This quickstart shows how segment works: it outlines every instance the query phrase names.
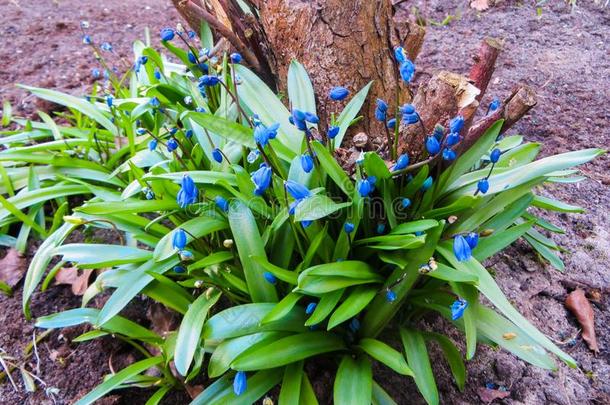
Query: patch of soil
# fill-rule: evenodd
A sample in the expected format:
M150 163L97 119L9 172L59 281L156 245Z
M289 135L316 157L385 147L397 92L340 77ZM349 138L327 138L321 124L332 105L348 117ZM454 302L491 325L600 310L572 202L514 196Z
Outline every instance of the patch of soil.
M425 0L406 3L403 7L416 6L423 17L441 21L448 15L459 16L445 26L429 26L425 44L417 63L420 80L429 77L437 68L467 73L471 56L484 36L501 37L505 42L505 49L498 60L496 72L483 103L488 103L493 96L506 97L514 83L521 81L537 89L539 104L509 132L524 134L528 140L544 142L543 155L590 147L606 147L610 144L609 117L610 69L608 31L610 11L592 2L581 2L574 8L562 1L544 3L539 17L534 5L505 0L482 14L471 9L464 0ZM465 392L460 393L453 383L449 370L436 347L429 346L443 404L480 404L477 390L489 383L505 386L511 395L497 402L507 404L610 404L610 332L607 326L610 322L610 275L606 265L610 249L609 178L610 158L605 156L585 166L582 170L590 179L576 185L546 186L540 193L587 208L587 213L579 215L545 214L546 218L566 229L566 234L551 237L570 251L562 255L567 267L564 275L541 263L526 245L519 243L486 264L495 272L501 288L522 313L551 338L559 342L577 334L579 326L563 304L566 294L577 285L601 290L602 300L594 306L596 330L601 353L594 357L579 336L573 343L560 345L579 362L579 369L570 369L561 364L555 373L531 367L507 353L480 346L474 360L468 363L468 378ZM157 33L161 27L175 25L178 16L168 1L138 0L87 2L68 0L59 2L3 1L0 5L4 20L1 29L0 60L11 61L0 70L0 99L8 98L19 115L31 115L37 109L49 110L51 106L40 102L12 85L19 83L47 87L80 95L92 84L91 69L97 67L89 49L81 44L80 20L88 20L93 40L111 42L118 56L131 60L132 40L144 38L144 27L150 27L153 44L158 44ZM49 386L58 388L57 403L71 403L100 382L109 371L109 359L116 370L137 359L137 355L119 342L108 337L74 346L63 339L79 335L85 329L73 328L61 333L53 332L38 345L41 377ZM11 298L0 295L0 347L18 357L32 337L33 327L21 314L20 293ZM52 287L47 292L34 294L32 308L35 316L80 306L80 299L72 296L68 287ZM400 378L383 367L378 367L377 380L402 404L424 403L411 379ZM0 383L0 404L33 403L53 403L41 389L33 394L15 393L8 382ZM331 375L322 366L320 375L309 374L323 404L332 399ZM143 404L151 393L138 390L115 392L106 403ZM430 329L446 331L457 343L464 343L461 335L439 318L423 319L422 324ZM144 320L143 308L130 308L127 316ZM173 397L164 402L170 404L188 403L185 397ZM49 358L56 351L60 357Z

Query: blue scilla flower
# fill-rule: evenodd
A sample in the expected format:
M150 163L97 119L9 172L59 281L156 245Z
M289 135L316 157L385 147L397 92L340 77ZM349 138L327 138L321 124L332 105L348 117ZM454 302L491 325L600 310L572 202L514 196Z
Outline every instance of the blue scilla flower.
M460 136L459 134L454 132L455 133L451 133L447 136L446 141L447 146L453 146L457 144L460 140Z
M173 248L179 250L183 250L185 247L187 243L187 235L186 233L183 229L179 228L174 231L174 233L172 239L172 244Z
M94 79L98 79L101 75L101 73L99 69L97 68L93 68L92 71L92 76Z
M247 377L246 373L242 371L238 371L235 375L233 385L233 389L236 396L240 396L241 395L246 391L247 387Z
M92 43L92 39L91 39L90 35L84 35L82 40L83 44L90 45Z
M354 224L350 222L346 222L344 225L344 230L347 234L351 234L355 229L355 225Z
M208 64L202 62L198 64L197 65L198 69L205 75L207 75L209 72L209 68Z
M397 298L397 297L396 293L392 290L387 290L385 296L387 301L391 303L395 301Z
M251 179L256 187L254 193L255 195L259 196L263 195L266 190L270 186L272 177L272 171L270 167L266 163L262 163L259 168L259 169L252 173L251 174Z
M193 260L194 256L193 253L188 250L180 250L179 253L180 259L183 261L188 261Z
M160 100L156 97L152 97L149 102L149 103L151 106L156 108L160 106Z
M387 121L387 127L390 129L394 129L396 125L396 120L397 119L393 118Z
M314 302L312 302L308 304L306 308L305 313L308 315L312 314L315 310L317 306L318 305Z
M452 133L460 133L464 125L464 117L460 115L457 116L450 120L449 127L449 132Z
M155 195L153 191L149 189L148 189L145 194L145 198L148 200L151 200L155 198Z
M303 154L302 156L301 154L300 160L302 168L306 173L310 173L313 168L314 164L313 160L311 156L307 154Z
M194 133L192 129L188 129L187 131L186 129L185 136L188 140L189 139L193 136Z
M214 148L212 151L212 156L215 161L219 163L221 163L223 159L223 156L219 148Z
M415 66L413 62L408 59L406 59L402 64L401 62L399 69L401 77L406 83L410 83L413 78L415 71Z
M204 107L197 107L195 110L196 112L201 113L205 113L206 111Z
M464 312L468 306L468 302L465 299L459 298L451 304L451 312L452 320L455 321L459 319L463 316Z
M431 187L433 184L433 179L430 175L424 182L422 185L421 189L422 191L426 191L431 188Z
M469 232L464 238L468 244L472 251L477 245L479 240L479 234L475 232Z
M230 55L230 59L232 63L239 64L242 60L242 55L239 53L235 52Z
M291 123L297 127L297 129L304 131L307 129L306 118L306 114L302 111L295 108L294 110L293 108L291 115L289 119Z
M268 144L270 139L274 139L276 137L278 128L279 128L279 124L274 124L266 128L261 122L260 124L256 125L254 131L254 137L257 144L264 148Z
M148 57L146 56L141 56L138 58L138 62L142 65L143 65L147 64L148 60Z
M313 113L307 112L305 112L305 121L310 123L315 124L319 123L319 117Z
M161 78L161 72L157 69L159 68L155 68L154 73L154 75L155 79L160 80Z
M406 154L401 154L396 161L395 165L393 166L392 171L398 171L406 168L409 164L409 156Z
M255 149L249 152L246 159L248 163L252 164L258 159L260 155L260 151L259 151Z
M108 107L112 107L113 106L114 98L110 95L106 97L105 100Z
M176 265L173 269L174 272L180 274L187 272L186 271L186 269L182 266L180 265Z
M402 106L401 105L400 111L402 114L402 119L408 124L413 124L418 122L419 121L419 117L414 106L411 104L406 104Z
M311 220L304 220L300 222L303 229L305 229L312 225L313 221Z
M494 98L489 105L488 109L490 113L491 112L496 110L501 106L501 102L499 98L498 97L494 97Z
M220 81L219 77L214 75L204 75L200 77L199 82L199 86L213 86L217 85Z
M176 150L179 146L179 145L176 139L174 138L170 138L167 142L167 149L170 153Z
M146 129L142 127L138 127L135 132L136 132L137 135L144 135L148 132L147 131Z
M190 30L187 34L189 39L191 39L195 38L196 34L195 31Z
M360 180L358 184L358 190L359 194L363 197L367 197L370 193L374 191L375 187L374 188L376 178L373 176L369 176L368 178Z
M456 159L456 152L453 150L449 148L444 148L443 151L442 156L443 160L448 161L452 161Z
M184 208L190 204L194 204L197 200L199 192L193 180L190 176L185 174L182 179L181 188L177 195L177 202L180 207Z
M188 61L192 64L193 64L197 63L197 59L196 55L189 51L187 55L188 59Z
M377 235L378 234L383 234L385 231L386 227L384 223L379 223L376 228Z
M174 30L168 27L161 29L160 36L162 41L170 41L174 39L175 32L174 31Z
M375 118L379 121L385 121L387 113L388 107L387 103L383 100L381 99L377 99L376 104L375 114Z
M301 200L307 198L311 196L311 192L307 187L291 180L283 182L287 192L296 200Z
M340 130L340 127L336 126L330 126L327 133L329 139L334 139L338 134Z
M478 181L477 186L477 191L483 193L481 194L486 194L489 189L489 183L487 179L482 179Z
M158 141L155 139L151 139L148 144L148 148L150 151L154 151L156 148L158 144Z
M339 101L344 99L348 96L349 92L349 90L344 87L340 86L337 86L330 90L329 95L329 96L332 100Z
M404 48L398 46L394 48L394 54L395 58L399 64L401 64L405 62L408 58Z
M428 137L427 137L425 145L427 150L430 155L435 155L439 153L440 149L440 144L438 140L434 136L430 136Z
M227 212L229 209L229 203L226 199L221 196L216 196L214 200L217 207L221 209L223 212Z
M105 51L111 52L113 49L112 45L108 42L105 42L100 45L100 49L104 50Z
M277 279L275 275L270 272L265 272L264 271L263 276L267 282L271 284L275 284L277 283Z
M442 125L438 124L434 126L433 135L439 142L442 140L444 133L444 128Z
M455 235L453 243L453 251L455 256L458 261L465 261L471 258L472 254L471 248L464 236L460 235Z
M404 210L410 206L411 206L411 200L408 198L403 198L401 201L401 205Z
M501 155L501 153L500 149L496 148L492 150L492 151L490 154L490 161L495 164L496 163L497 163Z
M169 131L170 135L174 136L178 131L178 128L176 127L171 127Z

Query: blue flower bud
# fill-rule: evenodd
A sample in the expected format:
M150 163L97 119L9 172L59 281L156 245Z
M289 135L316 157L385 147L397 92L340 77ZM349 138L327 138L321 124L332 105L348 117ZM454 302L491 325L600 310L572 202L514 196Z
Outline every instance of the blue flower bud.
M138 62L142 65L143 65L147 64L148 60L148 57L146 56L141 56L138 58Z
M187 241L187 235L185 231L180 228L179 228L174 231L174 232L172 240L172 244L173 248L178 250L182 250L185 248Z
M275 275L269 272L264 272L264 274L263 275L266 281L271 284L275 284L277 283L277 279Z
M447 146L453 146L457 144L460 140L460 135L457 133L451 133L447 136L446 141Z
M100 45L100 49L110 52L113 49L111 44L107 42L105 42Z
M308 315L312 314L315 310L317 306L317 303L313 302L312 302L308 304L306 308L305 313Z
M101 75L100 69L94 68L92 70L92 76L94 79L98 79Z
M160 33L161 40L164 41L169 41L173 40L175 34L173 29L169 28L163 28Z
M195 31L190 30L187 34L189 39L191 39L195 38L196 34Z
M454 238L453 247L453 251L455 256L458 261L465 261L470 259L472 255L471 248L465 238L461 235L456 235Z
M212 152L212 156L215 161L219 163L221 163L223 159L223 156L221 152L218 148L214 148Z
M155 195L153 191L149 189L150 190L147 190L145 194L145 198L148 200L151 200L155 198Z
M498 97L494 97L494 98L490 104L489 105L489 112L495 111L496 110L501 106L501 102L499 98Z
M248 155L246 161L251 164L255 162L259 157L260 156L260 152L259 151L255 149L256 150L251 150Z
M490 161L493 163L497 163L501 155L501 153L500 149L496 148L491 152L490 157Z
M305 121L309 122L310 123L315 124L319 123L319 118L314 114L309 112L305 112Z
M352 319L349 324L349 329L353 332L355 333L356 332L360 329L361 325L359 320L356 318L352 318Z
M172 152L176 150L179 146L175 138L170 138L167 142L167 148L168 152Z
M148 144L148 148L150 151L154 151L156 148L158 144L158 141L155 139L151 139Z
M397 297L396 293L392 290L387 290L385 296L386 296L386 300L391 303L395 301L397 298Z
M444 148L442 156L443 160L448 161L452 161L456 159L456 152L449 148Z
M177 202L180 207L184 208L190 204L193 204L197 202L199 192L193 180L190 176L185 174L182 179L181 188L177 195Z
M288 193L296 200L301 200L310 197L311 193L309 189L305 186L291 180L289 180L284 182L284 185Z
M92 43L92 39L91 39L90 35L84 35L82 40L83 44L90 45Z
M415 107L411 104L404 104L404 105L400 107L400 112L403 114L414 114L416 111Z
M355 229L355 225L354 224L350 222L346 222L344 225L344 230L347 234L351 234L354 230Z
M231 62L237 64L238 64L242 61L242 57L240 53L235 52L230 55Z
M415 71L415 66L413 62L407 59L402 63L401 64L399 69L401 77L406 83L410 83L413 78Z
M464 125L464 117L460 115L459 115L450 120L449 129L450 133L460 133Z
M192 129L188 129L187 131L186 129L185 136L188 140L189 139L193 136L193 132L194 133Z
M180 250L179 253L180 259L183 261L189 261L193 259L193 253L187 250Z
M390 129L394 129L396 125L396 120L397 119L393 118L387 121L387 127Z
M238 396L242 395L246 390L247 388L247 377L246 373L242 371L238 371L234 377L233 388L235 395Z
M444 133L444 128L442 125L438 124L434 126L433 135L439 142L442 140Z
M386 231L385 230L386 227L384 223L379 223L376 228L377 235L378 234L382 234Z
M451 306L451 308L452 320L455 321L459 319L463 316L465 310L468 306L468 302L462 298L458 298Z
M361 197L367 197L373 190L374 192L374 184L371 184L370 180L368 179L363 179L359 181L358 186L358 191Z
M388 106L386 102L381 99L377 99L375 113L375 118L379 121L385 121L386 119L386 115L388 108Z
M479 239L479 234L475 232L471 232L467 234L464 239L465 239L471 249L473 249L477 246Z
M401 202L402 208L404 209L408 208L411 204L411 200L408 198L403 198Z
M422 191L427 191L433 184L433 179L430 175L424 182L421 188Z
M178 128L176 127L171 127L169 131L170 135L174 136L178 131Z
M300 222L303 229L305 229L309 227L313 222L312 220L304 220Z
M260 168L251 174L251 179L256 187L254 193L255 195L259 196L263 195L266 190L270 186L272 177L272 170L266 163L262 163Z
M160 106L160 100L156 97L152 97L149 102L149 103L151 106L156 108Z
M155 79L160 80L161 78L161 72L156 68L155 67L154 74Z
M199 113L204 113L206 112L205 108L201 107L198 107L194 110Z
M477 184L477 190L483 194L487 193L487 192L489 188L489 183L487 179L481 179Z
M229 209L229 203L226 199L221 196L216 196L215 198L215 202L216 206L222 210L223 212L227 212Z
M394 48L394 55L398 63L401 64L408 60L407 54L403 48L399 46L398 46Z
M345 87L338 86L334 88L329 92L329 96L332 100L339 101L344 99L348 96L349 92Z
M183 266L179 265L178 265L174 267L173 270L176 273L181 274L186 272L186 270Z
M200 77L199 81L199 85L202 86L213 86L217 85L220 81L219 77L214 75L204 75Z
M440 144L438 140L433 136L431 136L427 138L426 143L426 149L430 155L435 155L439 153L440 149Z
M328 135L329 139L333 139L338 135L340 128L341 127L336 126L333 126L329 127L327 135Z
M305 112L302 111L295 108L293 108L292 111L292 116L295 121L303 121L306 119L306 115Z
M398 157L398 158L395 164L392 169L392 171L398 171L406 168L409 164L409 157L407 154L403 154Z
M113 106L113 102L114 98L113 97L109 95L110 96L107 96L105 100L108 107L112 107Z
M313 160L311 156L307 154L303 154L302 156L301 154L300 160L302 168L306 173L310 173L313 168L314 164Z
M140 127L138 128L137 128L135 132L136 132L137 135L144 135L148 132L147 131L145 128Z
M205 75L207 75L209 72L209 66L205 63L202 62L202 63L197 64L198 69Z
M197 63L197 59L195 55L191 52L189 51L187 55L188 59L188 61L192 64L193 64Z

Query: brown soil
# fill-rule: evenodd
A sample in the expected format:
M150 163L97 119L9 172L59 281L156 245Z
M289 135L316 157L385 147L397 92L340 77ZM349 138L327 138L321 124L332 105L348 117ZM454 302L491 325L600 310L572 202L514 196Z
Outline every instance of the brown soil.
M590 147L608 147L610 140L608 103L610 99L608 27L610 23L610 9L583 0L574 8L561 1L543 3L541 17L537 17L535 6L505 0L484 14L471 10L464 1L409 1L405 7L417 6L422 16L441 22L449 14L460 16L445 26L430 26L424 48L417 62L420 79L424 79L440 68L467 73L471 57L483 36L495 36L505 39L505 49L498 61L496 73L483 102L488 103L492 96L506 97L514 83L521 81L538 89L539 105L510 132L524 134L528 140L544 142L543 155ZM560 341L577 334L579 326L563 305L566 294L576 285L601 291L602 301L594 306L596 328L600 350L597 356L592 354L578 335L575 345L562 345L579 363L579 369L570 369L562 365L556 373L533 368L508 354L480 346L476 358L468 364L468 379L465 393L458 392L436 348L430 347L443 404L466 404L481 403L476 391L488 382L503 386L510 391L510 397L496 402L508 404L610 404L610 310L610 276L606 264L609 260L610 244L608 207L610 203L609 178L610 159L605 156L582 168L590 180L574 185L547 186L541 193L586 208L588 213L579 215L545 214L546 218L566 229L566 233L552 238L570 251L563 255L567 270L562 274L540 263L527 245L519 243L486 264L495 271L500 286L522 313L551 338ZM17 113L30 116L37 108L50 109L12 86L17 83L48 87L79 94L91 84L90 71L95 65L89 51L81 45L80 20L88 20L95 40L112 42L117 53L130 59L131 41L144 37L144 27L151 27L153 43L157 43L157 32L163 26L176 24L177 17L169 3L150 0L129 1L109 0L97 3L68 0L58 2L10 1L0 0L0 7L3 17L0 60L9 61L0 71L0 98L11 100ZM118 370L138 357L122 344L109 338L78 345L69 343L54 332L39 344L41 378L51 387L58 387L57 403L71 403L100 382L103 375L109 372L109 361ZM33 328L21 315L20 296L18 291L13 298L0 296L0 347L17 357L31 340ZM78 306L81 302L64 287L53 287L34 296L32 309L35 316ZM380 366L378 379L400 404L424 403L411 380L399 378ZM15 391L5 382L0 385L0 404L53 403L41 389L33 395ZM116 392L107 403L143 404L150 393L136 390ZM321 372L313 382L322 404L333 398L330 373ZM428 328L447 330L459 343L463 338L440 319L432 318L423 321ZM128 315L145 322L142 309L130 308ZM77 328L61 332L68 339L77 336L83 330ZM173 397L164 402L170 404L187 403L186 397Z

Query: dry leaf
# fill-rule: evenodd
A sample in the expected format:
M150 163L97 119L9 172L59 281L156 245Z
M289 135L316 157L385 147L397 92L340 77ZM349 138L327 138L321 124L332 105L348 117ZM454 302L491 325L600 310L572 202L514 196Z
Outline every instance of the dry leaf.
M599 352L598 344L597 344L594 326L594 316L593 309L584 292L582 289L576 289L567 296L565 303L566 307L573 313L582 327L583 332L582 336L590 349L595 352Z
M56 285L61 285L63 284L71 286L71 290L73 294L79 296L83 295L88 287L89 283L89 278L94 269L80 270L74 267L68 268L62 268L56 273L55 277L55 281Z
M154 303L149 306L146 315L151 323L151 328L153 331L161 336L166 336L168 332L172 331L177 329L180 321L178 314L174 311L169 309L160 303Z
M190 397L194 399L202 392L204 388L203 385L196 385L192 386L187 384L186 386L185 384L185 389Z
M7 251L6 256L0 260L0 279L12 288L21 280L27 269L27 259L16 250L12 248Z
M492 402L497 399L501 399L506 398L510 396L510 391L492 389L484 387L479 387L477 391L479 397L481 401L488 404Z
M479 11L483 11L488 9L490 7L489 0L472 0L470 3L470 7Z

